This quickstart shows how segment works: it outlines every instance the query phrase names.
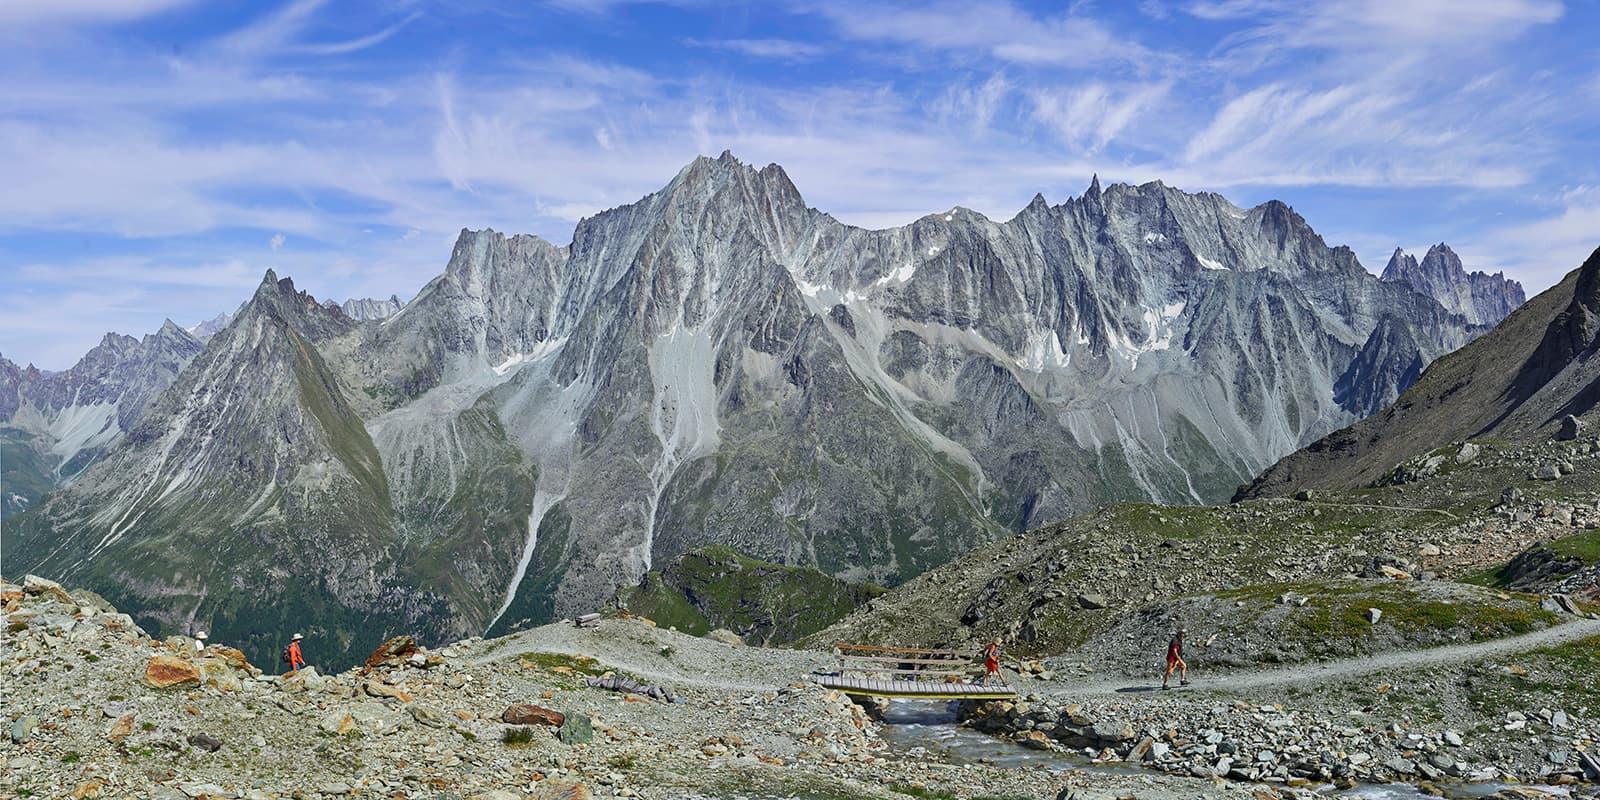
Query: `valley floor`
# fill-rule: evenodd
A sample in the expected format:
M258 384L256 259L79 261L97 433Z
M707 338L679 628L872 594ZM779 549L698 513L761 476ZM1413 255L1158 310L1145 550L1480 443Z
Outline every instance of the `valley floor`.
M826 653L744 647L683 635L634 620L608 619L594 632L558 623L496 640L471 640L326 677L307 670L291 678L252 674L217 646L194 658L192 641L151 642L127 618L86 593L66 594L37 583L31 593L6 585L0 702L11 728L0 745L0 797L283 798L576 798L589 796L747 798L1057 797L1064 789L1083 799L1135 796L1144 800L1273 797L1284 788L1153 771L1089 771L1089 759L968 764L894 746L863 707L808 682L809 673L832 663ZM1176 755L1194 725L1216 728L1254 759L1253 736L1314 737L1334 695L1302 694L1299 678L1318 669L1292 666L1243 674L1236 688L1218 674L1196 675L1195 692L1126 692L1114 680L1019 681L1028 700L985 715L1019 724L1041 709L1093 715L1098 723L1145 732L1172 725L1175 735L1157 737ZM1592 636L1598 623L1583 620L1553 627L1516 641L1343 665L1328 687L1394 682L1381 696L1398 699L1442 678L1438 662L1473 671L1515 654L1527 674L1547 680L1539 654ZM1565 711L1567 727L1549 731L1531 712L1524 727L1545 746L1559 733L1573 750L1594 748L1593 695ZM1384 706L1342 721L1368 739L1404 743L1411 731L1431 730L1427 722L1392 732L1400 710ZM672 689L676 703L587 686L586 678L607 672ZM567 714L563 727L507 725L501 716L512 703L531 703ZM197 666L196 680L153 689L146 671L155 656ZM1459 719L1474 763L1495 763L1476 721ZM1371 743L1375 760L1389 756Z

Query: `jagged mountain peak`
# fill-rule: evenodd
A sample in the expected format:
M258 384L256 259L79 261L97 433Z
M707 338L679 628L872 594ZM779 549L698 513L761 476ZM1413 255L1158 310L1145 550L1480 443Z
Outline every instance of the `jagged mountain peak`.
M1481 271L1467 272L1459 255L1444 242L1431 245L1421 261L1397 247L1381 274L1382 281L1405 283L1420 293L1433 298L1452 311L1461 314L1472 323L1494 325L1526 301L1521 283L1507 279L1499 272L1491 275Z
M700 155L679 171L665 187L645 199L657 198L672 206L701 207L730 188L738 190L745 199L758 202L775 201L804 207L803 199L784 169L776 163L770 163L758 171L741 161L725 150L716 160Z

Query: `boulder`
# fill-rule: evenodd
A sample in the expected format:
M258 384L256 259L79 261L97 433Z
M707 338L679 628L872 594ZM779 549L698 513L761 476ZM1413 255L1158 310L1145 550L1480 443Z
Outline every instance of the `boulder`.
M592 800L592 794L584 784L578 783L569 783L558 780L545 780L539 784L536 792L527 799L530 800Z
M1132 747L1124 758L1124 762L1136 763L1147 760L1155 743L1152 737L1146 736L1141 739Z
M1129 724L1106 720L1095 723L1092 727L1092 735L1101 742L1121 742L1135 739L1135 733Z
M1096 721L1094 717L1083 710L1082 706L1075 704L1063 709L1062 716L1070 725L1084 727L1094 725Z
M13 742L19 744L26 742L31 738L34 731L40 725L40 721L35 715L25 715L15 721L11 727L10 736Z
M1077 596L1076 601L1080 608L1091 610L1097 610L1107 608L1109 604L1106 598L1103 594L1095 593L1085 593Z
M131 735L136 717L135 713L129 712L115 720L108 732L107 737L112 743L119 743Z
M1053 749L1050 739L1045 734L1034 729L1016 734L1014 740L1025 747L1037 750L1049 751Z
M429 727L440 728L450 725L450 716L433 706L419 703L412 703L406 707L411 716L420 724Z
M336 709L324 715L319 722L319 727L323 732L339 735L346 733L354 727L354 719L347 711Z
M1393 772L1399 775L1409 775L1417 773L1417 764L1413 761L1398 756L1384 761L1384 766Z
M1600 781L1600 759L1586 752L1579 751L1580 766L1586 779L1592 781Z
M363 691L369 696L377 698L390 698L407 702L411 700L410 696L400 688L377 679L373 678L366 681L363 686Z
M77 607L77 601L58 583L32 574L24 575L22 587L25 594L37 596L42 595L52 597L67 605Z
M153 688L161 689L185 686L198 686L201 682L201 674L196 665L185 659L165 654L159 654L152 657L147 665L143 679L145 684Z
M1549 481L1558 480L1561 476L1561 471L1555 463L1547 462L1540 466L1534 474L1534 477L1539 480Z
M589 717L580 713L567 714L557 731L557 738L565 744L572 745L585 744L591 741L593 737L592 723Z
M194 747L210 752L215 752L221 748L223 744L222 740L204 733L197 733L188 737L187 741Z
M565 720L565 715L561 712L526 703L517 703L510 706L504 711L501 718L504 723L516 725L528 725L537 724L561 727Z
M206 656L223 660L232 669L248 673L252 675L260 675L260 670L251 665L242 651L225 645L210 644L206 647Z
M308 666L284 676L278 684L284 691L292 693L313 692L320 690L326 682L326 678L318 673L315 667Z
M204 656L195 659L194 663L204 684L226 691L238 691L242 685L241 681L260 673L252 669L239 669L234 663L244 663L247 668L249 662L243 662L242 655L237 662L228 658L213 654L209 647Z
M1569 414L1565 416L1561 419L1559 428L1554 438L1559 441L1571 441L1577 439L1581 434L1584 424L1574 416Z
M730 630L719 628L706 633L704 638L730 645L744 645L743 640Z
M1462 444L1455 458L1457 464L1465 465L1475 460L1480 454L1480 447L1470 442Z
M1381 609L1375 608L1369 608L1367 611L1367 617L1370 624L1377 624L1381 618L1383 613Z
M418 647L414 637L407 635L401 635L389 639L383 643L368 656L364 663L366 667L371 668L391 664L399 664L417 652Z

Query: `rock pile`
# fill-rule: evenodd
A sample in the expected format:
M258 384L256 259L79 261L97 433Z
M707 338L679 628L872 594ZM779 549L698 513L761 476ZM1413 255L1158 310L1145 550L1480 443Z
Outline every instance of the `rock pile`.
M1224 705L1169 704L1158 713L1124 708L1119 716L1098 712L1079 704L1051 703L1034 695L1022 702L964 703L963 724L1037 750L1079 753L1093 761L1138 764L1171 774L1303 786L1315 783L1340 784L1464 780L1534 780L1562 784L1596 780L1584 758L1588 753L1570 748L1545 751L1537 764L1496 762L1505 752L1495 747L1479 748L1460 730L1408 728L1397 723L1383 727L1313 718L1272 705L1257 706L1238 701ZM1595 742L1600 726L1579 727L1567 712L1544 709L1532 713L1507 712L1502 731L1528 731L1535 725L1555 742Z

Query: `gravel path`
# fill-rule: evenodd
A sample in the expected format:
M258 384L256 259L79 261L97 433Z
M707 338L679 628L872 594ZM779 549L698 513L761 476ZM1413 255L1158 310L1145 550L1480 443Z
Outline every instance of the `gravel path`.
M564 623L547 625L502 639L492 651L475 657L480 663L510 658L520 653L535 652L590 656L609 666L641 678L671 685L740 691L763 691L805 680L816 669L830 669L834 662L828 654L810 651L729 646L703 640L694 647L682 647L684 640L676 634L639 624L608 620L600 631L581 630ZM1208 687L1234 691L1276 687L1297 683L1331 682L1394 668L1414 668L1437 664L1479 661L1600 635L1600 620L1577 620L1520 636L1413 651L1393 652L1317 664L1302 664L1250 671L1221 673L1199 679ZM1019 691L1057 697L1103 696L1148 690L1158 684L1153 674L1149 682L1126 678L1030 680L1022 678L1013 681ZM679 644L668 657L661 650Z
M1384 653L1371 656L1314 664L1289 665L1277 668L1224 674L1204 680L1208 687L1233 691L1282 686L1291 683L1330 682L1393 668L1411 668L1435 664L1478 661L1564 643L1591 636L1600 636L1600 620L1582 619L1519 636L1422 650ZM1059 680L1028 683L1029 690L1052 696L1109 695L1152 688L1158 676L1153 676L1151 684L1131 683L1128 678L1075 682Z
M491 643L492 649L475 657L476 664L496 661L531 652L591 657L612 668L674 687L684 686L731 691L768 691L804 680L818 668L831 668L835 660L829 654L811 651L739 646L690 637L637 622L607 619L598 630L583 630L566 623L555 623L524 631Z

